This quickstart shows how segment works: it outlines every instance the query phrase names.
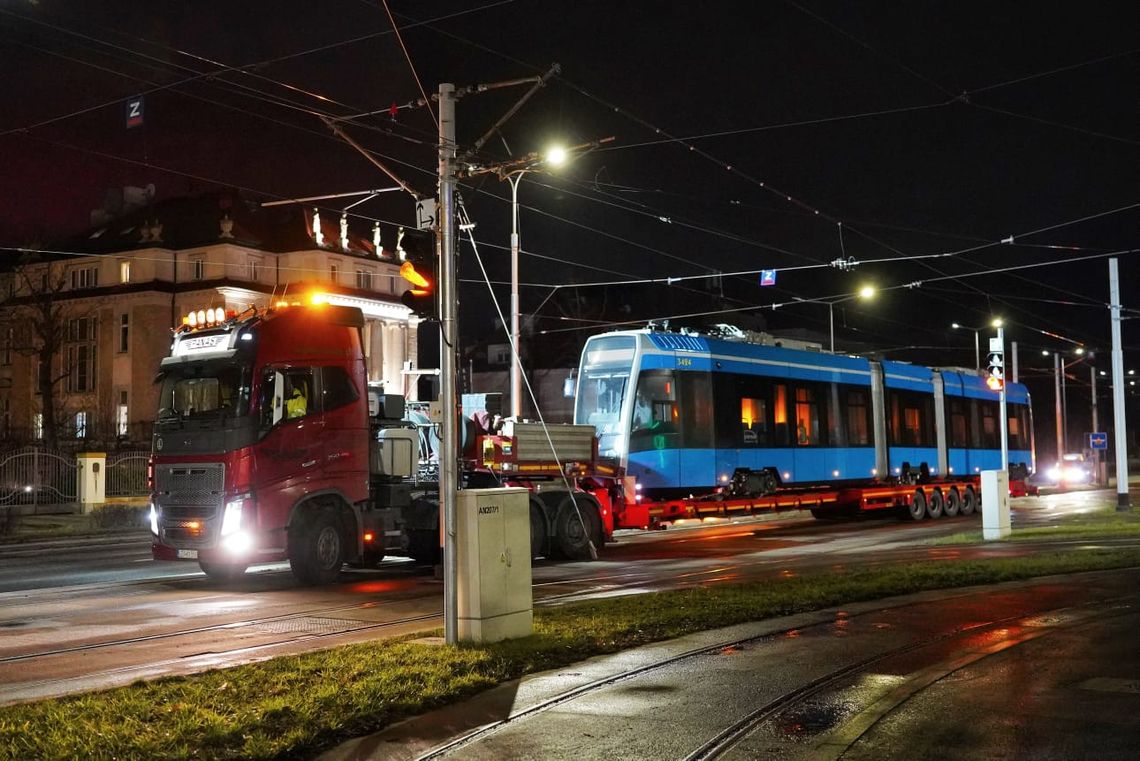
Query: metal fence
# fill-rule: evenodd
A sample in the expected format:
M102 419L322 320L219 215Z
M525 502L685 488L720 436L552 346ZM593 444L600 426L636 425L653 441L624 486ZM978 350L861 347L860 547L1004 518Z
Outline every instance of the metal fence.
M78 468L75 456L57 451L33 447L27 447L0 454L0 505L23 504L54 504L75 502L77 497L77 474ZM144 486L145 482L145 466L144 462Z
M144 496L148 495L147 482L147 463L150 455L150 451L138 450L109 454L106 461L106 497L121 497Z
M0 505L25 504L65 504L77 501L78 464L73 453L34 447L26 447L0 453ZM105 465L105 497L131 497L147 495L147 464L150 453L146 449L108 454Z

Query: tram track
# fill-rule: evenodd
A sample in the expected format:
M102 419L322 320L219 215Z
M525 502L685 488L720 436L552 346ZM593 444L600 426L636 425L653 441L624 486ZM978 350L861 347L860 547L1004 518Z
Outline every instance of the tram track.
M727 755L758 728L823 693L842 686L880 664L970 636L986 635L1032 619L1035 623L982 648L940 659L909 676L903 683L815 743L809 756L814 759L837 759L893 709L950 674L1020 644L1096 620L1133 614L1132 606L1122 605L1126 595L1090 603L1035 610L955 627L896 646L822 674L774 698L729 724L682 758L686 761L710 761ZM822 620L810 624L724 641L692 649L599 678L548 698L464 734L416 756L416 761L460 757L463 749L505 730L576 701L598 696L611 687L660 672L678 664L724 653L761 642L792 636L800 637L807 631L831 626L832 620ZM852 619L870 617L882 612L876 609L848 616ZM903 610L926 604L917 600L892 607Z

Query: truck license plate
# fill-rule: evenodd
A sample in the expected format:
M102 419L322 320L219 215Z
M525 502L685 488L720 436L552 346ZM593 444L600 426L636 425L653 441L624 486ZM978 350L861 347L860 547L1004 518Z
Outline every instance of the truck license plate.
M180 559L198 559L198 551L193 549L177 549L177 557Z

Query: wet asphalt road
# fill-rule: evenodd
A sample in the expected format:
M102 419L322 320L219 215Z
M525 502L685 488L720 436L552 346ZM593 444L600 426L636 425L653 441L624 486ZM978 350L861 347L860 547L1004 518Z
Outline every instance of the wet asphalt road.
M1052 578L995 587L918 595L736 627L603 658L499 688L467 702L408 722L326 754L323 761L417 758L465 729L511 720L436 757L462 759L735 759L1135 759L1140 751L1140 649L1135 641L1140 619L1140 570Z

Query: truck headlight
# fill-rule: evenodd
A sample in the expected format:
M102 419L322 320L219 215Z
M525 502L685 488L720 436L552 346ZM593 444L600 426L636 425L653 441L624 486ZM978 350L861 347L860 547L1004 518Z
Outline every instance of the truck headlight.
M149 521L151 533L156 537L159 535L158 520L158 516L156 508L152 501L149 508Z
M226 502L225 506L221 528L220 536L225 537L240 530L242 522L242 513L245 502L249 499L249 495L243 495Z

